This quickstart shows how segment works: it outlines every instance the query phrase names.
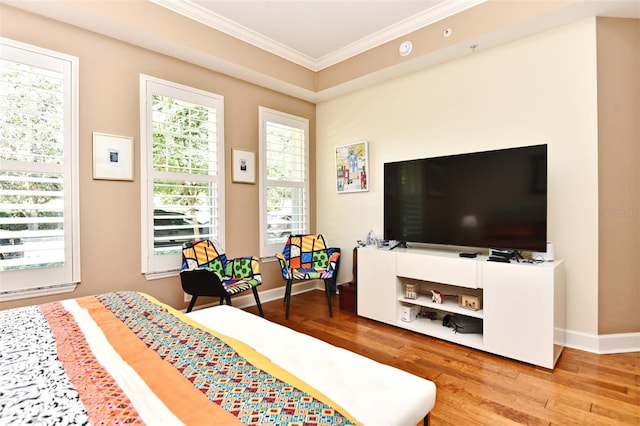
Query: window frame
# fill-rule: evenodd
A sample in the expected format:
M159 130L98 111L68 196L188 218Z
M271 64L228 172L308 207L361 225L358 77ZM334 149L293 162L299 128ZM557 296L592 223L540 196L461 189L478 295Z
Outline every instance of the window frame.
M62 167L62 173L64 184L64 210L63 223L65 247L64 265L20 270L0 271L0 281L8 284L9 290L0 289L0 301L5 301L73 292L81 279L80 256L79 194L79 58L70 55L6 38L0 36L0 45L3 57L15 62L36 66L41 68L60 71L64 77L63 127L64 131L64 163ZM0 160L0 168L7 170L21 168L17 163Z
M154 255L154 207L153 203L154 187L153 150L152 109L151 97L155 94L171 97L203 105L213 104L216 110L216 148L217 156L216 161L217 173L215 181L218 187L218 209L217 224L210 225L217 228L217 240L224 248L225 238L225 210L224 206L225 194L224 115L224 97L220 95L181 84L140 73L140 140L141 198L141 268L142 272L148 280L158 279L178 275L181 265L181 254L161 255Z
M301 233L310 233L310 209L309 160L310 156L309 149L309 119L265 107L259 105L259 131L260 173L259 188L260 198L259 202L260 220L260 234L261 238L260 249L260 258L273 259L277 253L281 252L284 244L280 243L269 244L268 240L267 205L267 188L272 185L287 186L302 188L304 195L304 228ZM267 175L267 148L266 127L268 122L273 122L282 125L299 128L304 131L304 182L286 181L269 181Z

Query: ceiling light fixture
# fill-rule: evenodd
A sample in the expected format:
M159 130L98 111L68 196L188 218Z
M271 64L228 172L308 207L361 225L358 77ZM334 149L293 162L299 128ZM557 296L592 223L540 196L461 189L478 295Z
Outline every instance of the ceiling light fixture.
M399 48L399 52L400 56L406 56L410 54L412 50L412 42L410 41L405 41L400 44Z

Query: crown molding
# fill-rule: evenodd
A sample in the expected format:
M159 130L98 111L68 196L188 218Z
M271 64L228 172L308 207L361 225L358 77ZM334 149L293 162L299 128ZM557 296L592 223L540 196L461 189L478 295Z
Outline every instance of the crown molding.
M319 71L323 69L336 64L395 39L406 35L451 16L478 5L484 3L489 0L452 0L442 3L381 30L314 61L314 71Z
M222 32L226 34L283 58L289 61L315 71L312 67L315 62L313 58L303 54L259 33L241 25L218 14L213 13L198 5L188 0L149 0L153 3L200 23Z
M315 59L285 45L245 27L218 14L211 12L189 0L150 0L151 2L188 18L215 29L310 70L316 72L336 64L359 54L446 18L483 3L488 0L451 0L444 2L346 46L320 58Z
M85 9L77 7L77 2L49 1L0 0L0 6L4 4L120 40L153 51L157 52L291 96L314 103L322 102L405 75L422 70L431 66L474 53L478 50L469 48L473 44L484 50L537 33L567 24L587 17L602 16L622 17L640 19L640 8L635 0L579 0L571 5L485 34L480 34L443 49L424 55L419 55L377 71L370 72L321 91L304 88L264 72L259 69L241 65L191 47L183 42L155 36L129 25L125 25ZM472 8L471 1L466 1L467 6Z

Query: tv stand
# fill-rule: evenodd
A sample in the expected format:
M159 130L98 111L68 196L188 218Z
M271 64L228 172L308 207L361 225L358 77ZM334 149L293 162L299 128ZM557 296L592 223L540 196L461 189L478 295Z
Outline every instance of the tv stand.
M475 258L460 258L457 252L416 248L380 249L373 247L358 248L358 266L359 288L357 296L357 311L358 315L437 338L547 368L553 369L561 353L564 343L564 261L537 263L513 263L487 262L487 256L479 255ZM461 334L442 326L442 318L450 313L466 315L483 319L483 333ZM483 300L481 309L473 310L459 306L457 298L450 295L465 295ZM416 299L405 298L405 284L415 284L418 290ZM401 319L408 309L413 314L422 311L426 314L407 323ZM446 295L443 303L433 303L430 290L437 290Z

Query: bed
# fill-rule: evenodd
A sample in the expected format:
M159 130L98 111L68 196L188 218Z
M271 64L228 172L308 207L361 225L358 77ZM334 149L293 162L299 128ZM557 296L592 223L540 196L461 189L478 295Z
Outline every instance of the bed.
M133 292L116 292L0 311L0 424L125 424L222 424L415 425L423 421L428 424L428 413L434 407L436 390L433 382L342 349L230 306L223 305L184 314L143 293Z

